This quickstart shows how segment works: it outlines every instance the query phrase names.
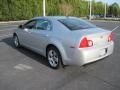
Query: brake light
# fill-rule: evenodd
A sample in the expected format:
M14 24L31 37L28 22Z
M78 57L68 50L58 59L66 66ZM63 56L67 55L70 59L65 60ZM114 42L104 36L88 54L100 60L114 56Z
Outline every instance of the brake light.
M111 42L113 40L112 33L110 33L108 37L108 42Z
M93 41L91 40L89 40L85 37L81 40L79 48L81 48L92 47L93 45Z

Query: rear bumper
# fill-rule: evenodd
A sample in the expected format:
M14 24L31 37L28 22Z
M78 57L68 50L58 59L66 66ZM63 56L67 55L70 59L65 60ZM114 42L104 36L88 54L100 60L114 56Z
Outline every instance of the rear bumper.
M101 48L96 48L82 49L76 49L74 52L73 58L69 61L69 64L74 65L82 65L92 62L99 60L112 54L113 52L114 46L114 42L109 43L111 44L105 46Z

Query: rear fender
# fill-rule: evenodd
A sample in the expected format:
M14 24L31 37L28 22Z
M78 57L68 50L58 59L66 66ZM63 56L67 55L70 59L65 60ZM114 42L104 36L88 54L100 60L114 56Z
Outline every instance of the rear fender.
M64 47L60 41L60 40L55 39L51 39L49 44L50 46L50 44L55 46L59 51L61 55L63 63L64 64L66 64L66 61L64 61L68 59L66 58L68 58L65 50Z

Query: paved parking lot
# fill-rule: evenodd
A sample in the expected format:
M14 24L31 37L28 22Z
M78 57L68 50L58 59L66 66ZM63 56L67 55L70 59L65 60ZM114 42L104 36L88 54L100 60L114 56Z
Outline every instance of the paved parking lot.
M24 48L16 49L13 44L11 35L12 33L19 23L17 23L12 24L0 24L0 90L120 90L120 28L119 28L113 33L115 44L115 48L114 53L110 56L99 61L83 66L68 66L64 69L54 70L48 67L46 60L41 56L29 50ZM120 22L104 22L94 21L93 23L100 27L105 28L111 30L115 27L119 25L120 25Z

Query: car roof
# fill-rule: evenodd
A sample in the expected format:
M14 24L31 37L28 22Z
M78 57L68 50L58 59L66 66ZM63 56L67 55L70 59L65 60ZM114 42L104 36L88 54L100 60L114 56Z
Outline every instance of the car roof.
M32 18L34 19L42 19L55 20L63 19L72 18L77 18L77 17L65 16L43 16L39 17Z

